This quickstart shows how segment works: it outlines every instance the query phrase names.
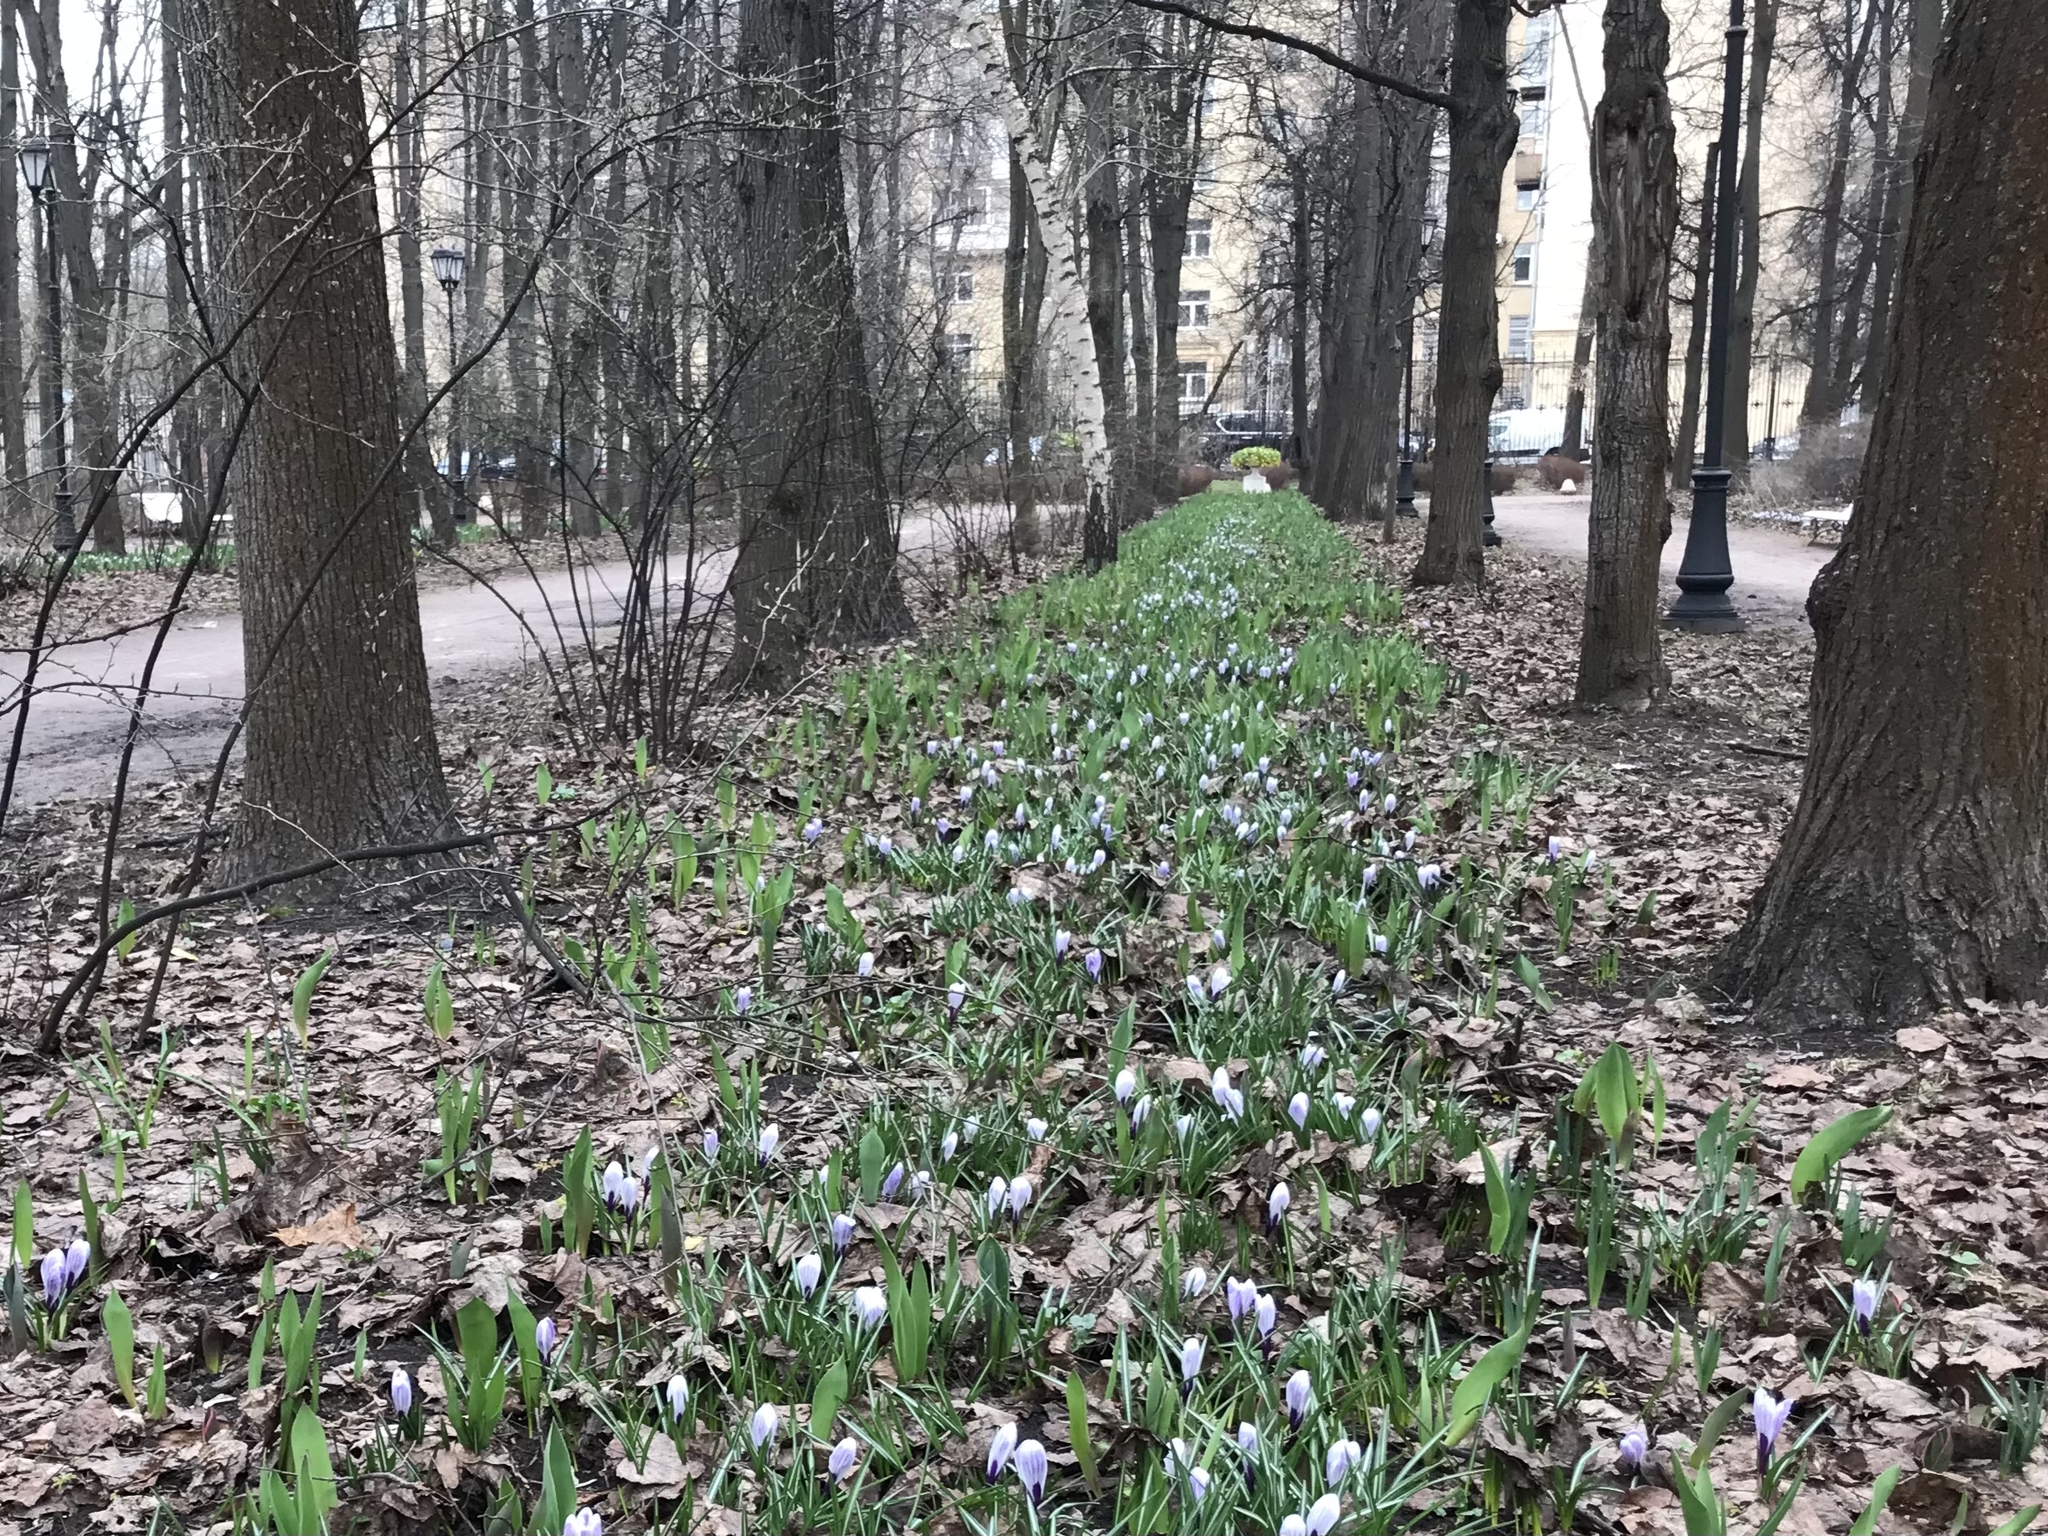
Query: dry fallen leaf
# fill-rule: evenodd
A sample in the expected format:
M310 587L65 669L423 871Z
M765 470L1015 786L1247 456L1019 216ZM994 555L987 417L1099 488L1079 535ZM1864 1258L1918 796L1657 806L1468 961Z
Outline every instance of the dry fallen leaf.
M1901 1029L1895 1033L1895 1041L1901 1049L1917 1054L1927 1054L1943 1050L1949 1045L1948 1037L1928 1026L1913 1026Z
M355 1202L348 1202L324 1213L309 1224L284 1226L269 1234L284 1247L297 1248L328 1244L335 1244L349 1248L372 1247L370 1236L357 1224Z

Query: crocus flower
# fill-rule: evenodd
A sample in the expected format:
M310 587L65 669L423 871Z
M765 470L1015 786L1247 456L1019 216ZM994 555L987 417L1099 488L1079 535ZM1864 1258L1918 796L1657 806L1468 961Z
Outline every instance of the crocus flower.
M1014 1421L999 1426L991 1440L986 1460L986 1479L991 1484L996 1482L1007 1467L1018 1445L1018 1430Z
M1207 1287L1208 1277L1205 1269L1198 1265L1191 1265L1184 1271L1181 1282L1181 1294L1183 1298L1192 1299L1200 1296Z
M686 1412L689 1399L689 1387L687 1379L680 1374L671 1378L665 1389L666 1402L671 1418L681 1422Z
M887 1315L887 1301L880 1287L865 1286L857 1289L853 1294L852 1303L856 1316L863 1328L876 1328Z
M779 1410L774 1403L763 1403L757 1407L751 1417L749 1431L752 1444L757 1451L776 1437L779 1427Z
M1207 991L1211 1000L1219 998L1231 982L1231 973L1227 965L1219 963L1212 968L1207 979Z
M1298 1091L1290 1097L1287 1106L1287 1114L1298 1129L1305 1129L1310 1112L1310 1101L1307 1093Z
M1139 1097L1130 1109L1130 1118L1133 1129L1141 1128L1149 1118L1155 1103L1150 1093Z
M1328 1536L1341 1518L1341 1504L1335 1493L1328 1493L1315 1501L1308 1513L1305 1526L1305 1536Z
M1304 1516L1300 1514L1290 1514L1283 1519L1277 1531L1277 1536L1308 1536L1308 1529Z
M1305 1071L1316 1071L1327 1061L1327 1053L1318 1043L1311 1041L1303 1046L1299 1060Z
M708 1128L703 1132L702 1141L703 1151L707 1161L716 1161L719 1151L720 1139L718 1131L714 1128Z
M1103 956L1099 949L1091 948L1084 957L1084 966L1091 981L1099 981L1102 973L1103 965ZM1099 865L1102 861L1102 852L1098 849L1095 862Z
M1008 1200L1013 1223L1021 1222L1022 1216L1033 1195L1032 1183L1028 1176L1021 1173L1009 1183Z
M1789 1420L1793 1407L1791 1399L1780 1401L1765 1388L1759 1387L1754 1393L1751 1410L1756 1434L1759 1473L1768 1468L1774 1442Z
M1313 1406L1314 1396L1310 1378L1306 1370L1296 1370L1289 1379L1285 1388L1285 1403L1291 1430L1298 1430Z
M1258 1289L1255 1282L1231 1277L1226 1279L1226 1294L1228 1311L1232 1322L1237 1323L1254 1310L1259 1300Z
M900 1161L893 1165L883 1180L879 1190L880 1198L886 1201L893 1200L902 1184L907 1172L905 1165Z
M393 1412L403 1417L411 1412L414 1399L413 1384L409 1375L403 1368L394 1368L390 1383L389 1394Z
M752 1000L752 992L750 987L743 985L733 995L733 1008L736 1015L744 1015L750 1007Z
M1047 1472L1047 1455L1043 1446L1036 1438L1018 1443L1015 1452L1015 1465L1018 1477L1034 1507L1042 1501L1046 1490Z
M1360 1118L1360 1132L1366 1140L1374 1140L1383 1123L1381 1112L1376 1108L1368 1107Z
M859 1446L855 1438L850 1436L843 1439L833 1448L828 1461L828 1473L834 1481L842 1481L851 1474L858 1456Z
M1562 846L1559 838L1553 835L1547 838L1546 863L1555 864L1561 856Z
M1355 1096L1341 1092L1332 1094L1331 1103L1336 1119L1340 1121L1349 1121L1356 1104Z
M1279 1228L1291 1203L1291 1194L1287 1185L1283 1180L1275 1185L1269 1196L1267 1212L1267 1225L1269 1233ZM1306 1111L1305 1096L1296 1096L1303 1098L1303 1119Z
M43 1290L45 1311L55 1311L62 1301L69 1287L69 1282L66 1276L65 1251L58 1249L51 1249L40 1262L40 1274Z
M1621 1438L1618 1448L1618 1465L1631 1470L1641 1468L1648 1451L1647 1433L1640 1427L1631 1430Z
M637 1206L641 1197L640 1185L630 1174L615 1160L608 1164L603 1173L601 1183L603 1201L610 1210L629 1215Z
M1258 1450L1258 1433L1256 1427L1249 1422L1240 1422L1236 1434L1236 1442L1240 1450L1241 1470L1249 1492L1255 1485L1255 1461Z
M1442 873L1441 866L1436 863L1428 863L1417 867L1417 878L1420 888L1424 890L1434 890L1439 886Z
M91 1260L92 1250L88 1241L82 1236L72 1240L65 1250L64 1261L64 1274L67 1287L76 1285L85 1277Z
M931 1186L934 1181L934 1175L928 1170L920 1169L912 1174L909 1182L908 1199L913 1202L919 1200Z
M794 1265L794 1277L801 1294L807 1298L811 1296L815 1290L822 1273L822 1258L817 1252L810 1252L799 1258Z
M535 1341L537 1353L542 1363L547 1364L556 1348L558 1341L558 1328L552 1316L545 1316L537 1322L535 1330Z
M857 961L856 970L859 977L864 979L872 976L874 965L874 957L871 951L863 951Z
M1185 1114L1176 1117L1175 1124L1176 1136L1185 1141L1192 1131L1194 1123L1193 1116Z
M1271 1337L1277 1322L1277 1307L1272 1295L1261 1295L1256 1300L1253 1310L1255 1324L1262 1341L1265 1341L1270 1349Z
M1856 1325L1865 1336L1869 1336L1882 1296L1882 1288L1876 1279L1865 1277L1854 1280L1852 1291L1852 1312Z
M772 1124L760 1130L757 1149L759 1165L765 1166L773 1156L779 1144L780 1136L779 1126Z
M1008 1183L1001 1176L995 1176L991 1181L986 1195L987 1212L991 1218L997 1216L1003 1208L1008 1198Z
M1325 1459L1326 1486L1333 1489L1341 1483L1350 1469L1361 1458L1362 1450L1358 1442L1340 1436L1328 1448Z
M1198 974L1189 974L1186 979L1186 987L1192 1001L1199 1004L1207 1000L1207 995L1202 977Z
M823 823L819 818L814 818L805 825L803 832L804 841L807 845L815 843L823 831Z
M1118 1072L1114 1081L1113 1090L1116 1101L1121 1105L1128 1104L1136 1091L1138 1083L1137 1075L1133 1069L1127 1066Z
M1053 950L1055 959L1063 959L1070 945L1071 935L1068 931L1061 929L1056 929L1053 942Z
M1200 1338L1190 1337L1183 1340L1179 1357L1183 1381L1183 1397L1191 1394L1201 1368L1205 1347L1204 1342Z
M856 1224L851 1215L843 1212L833 1214L830 1225L833 1244L836 1254L844 1255L849 1248L855 1232Z
M962 1123L960 1132L963 1143L971 1146L975 1142L979 1128L979 1120L977 1115L970 1115Z
M565 1520L563 1527L563 1536L602 1536L602 1517L595 1508L585 1508L571 1513Z
M1219 1065L1213 1074L1211 1083L1213 1100L1229 1120L1236 1121L1243 1114L1244 1100L1242 1092L1233 1088L1227 1069Z
M947 1004L950 1022L956 1021L964 1005L966 991L963 983L955 980L947 990Z
M958 1149L959 1143L959 1137L957 1133L949 1130L942 1140L940 1151L940 1159L942 1163L951 1161Z
M1028 1138L1034 1143L1042 1141L1049 1129L1048 1122L1041 1117L1030 1117L1025 1123Z
M1189 1467L1186 1474L1190 1496L1193 1503L1199 1504L1206 1495L1210 1482L1210 1475L1205 1468L1197 1467Z

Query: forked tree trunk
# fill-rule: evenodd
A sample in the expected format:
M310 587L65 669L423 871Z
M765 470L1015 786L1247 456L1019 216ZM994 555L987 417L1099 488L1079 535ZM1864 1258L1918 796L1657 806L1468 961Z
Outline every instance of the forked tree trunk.
M735 634L726 682L758 692L784 692L799 681L813 640L866 641L904 632L911 624L896 574L896 533L886 492L845 214L831 0L744 0L735 64L741 81L741 150L733 173L736 217L734 346L741 363L734 414L741 431L742 543L730 582Z
M237 557L249 698L243 806L229 862L242 875L273 870L328 852L411 841L442 828L450 812L429 706L404 483L391 464L398 450L398 388L375 191L366 169L335 191L367 152L365 113L357 65L357 8L350 0L274 5L267 0L184 0L187 35L208 40L184 54L195 141L213 147L202 157L223 316L218 331L253 313L231 362L264 395L236 459ZM280 291L254 309L281 273Z
M1659 555L1669 532L1669 270L1676 223L1676 173L1671 106L1664 79L1669 60L1669 28L1661 0L1607 0L1604 18L1604 93L1594 124L1594 204L1598 307L1596 462L1589 527L1588 567L1576 694L1578 703L1641 707L1664 692L1670 679L1659 645Z
M1958 0L1936 69L1886 377L1873 425L1857 514L1808 601L1817 641L1810 746L1800 803L1749 918L1722 958L1718 981L1775 1024L1851 1030L1860 1041L1935 1007L2048 997L2048 439L2048 377L2028 339L2048 334L2048 120L2038 93L2048 74L2048 9L2031 0Z
M1506 37L1512 0L1458 0L1449 92L1458 104L1451 114L1442 297L1442 325L1437 367L1437 437L1431 505L1424 550L1412 579L1420 585L1480 584L1484 577L1482 538L1491 409L1503 377L1497 338L1496 251L1502 176L1516 139L1517 120L1507 88Z

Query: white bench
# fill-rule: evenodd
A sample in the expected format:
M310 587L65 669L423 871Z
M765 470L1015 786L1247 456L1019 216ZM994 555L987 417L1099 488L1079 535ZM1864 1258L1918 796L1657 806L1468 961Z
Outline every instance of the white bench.
M1802 520L1810 544L1821 543L1824 537L1830 537L1838 544L1845 533L1852 515L1852 507L1836 510L1818 510L1806 512Z

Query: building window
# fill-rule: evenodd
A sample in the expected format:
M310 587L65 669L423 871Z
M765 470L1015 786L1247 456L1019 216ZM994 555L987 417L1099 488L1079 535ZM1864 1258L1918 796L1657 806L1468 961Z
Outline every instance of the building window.
M1514 251L1512 267L1513 282L1518 285L1527 285L1533 283L1533 271L1535 256L1535 246L1526 244L1517 246Z
M1184 240L1184 256L1194 258L1207 258L1211 255L1213 223L1211 219L1189 219Z
M1196 191L1205 192L1214 190L1217 184L1217 174L1213 154L1206 148L1199 158L1193 173L1192 182Z
M1526 24L1522 51L1517 66L1517 77L1524 82L1537 85L1546 84L1549 76L1552 41L1554 30L1554 14L1546 11L1531 17Z
M955 223L964 227L976 227L985 224L988 216L989 190L984 186L961 189L941 189L937 197L935 215L937 223Z
M1205 329L1209 326L1211 290L1182 290L1180 294L1178 325L1184 329Z
M1533 319L1529 316L1513 316L1508 321L1507 355L1510 359L1527 360L1533 356L1532 332Z
M1179 365L1179 398L1183 407L1199 407L1206 403L1209 393L1208 365L1206 361L1181 361Z
M963 268L939 274L938 286L942 299L963 302L971 301L974 297L975 289L974 272L970 269Z
M1547 120L1547 103L1544 90L1540 88L1524 89L1519 106L1520 136L1525 139L1539 138L1543 137Z
M1531 180L1517 182L1515 205L1518 211L1531 211L1536 208L1541 189L1541 181Z
M971 333L951 333L944 339L943 350L946 361L955 368L964 371L971 369L976 349L975 336Z

